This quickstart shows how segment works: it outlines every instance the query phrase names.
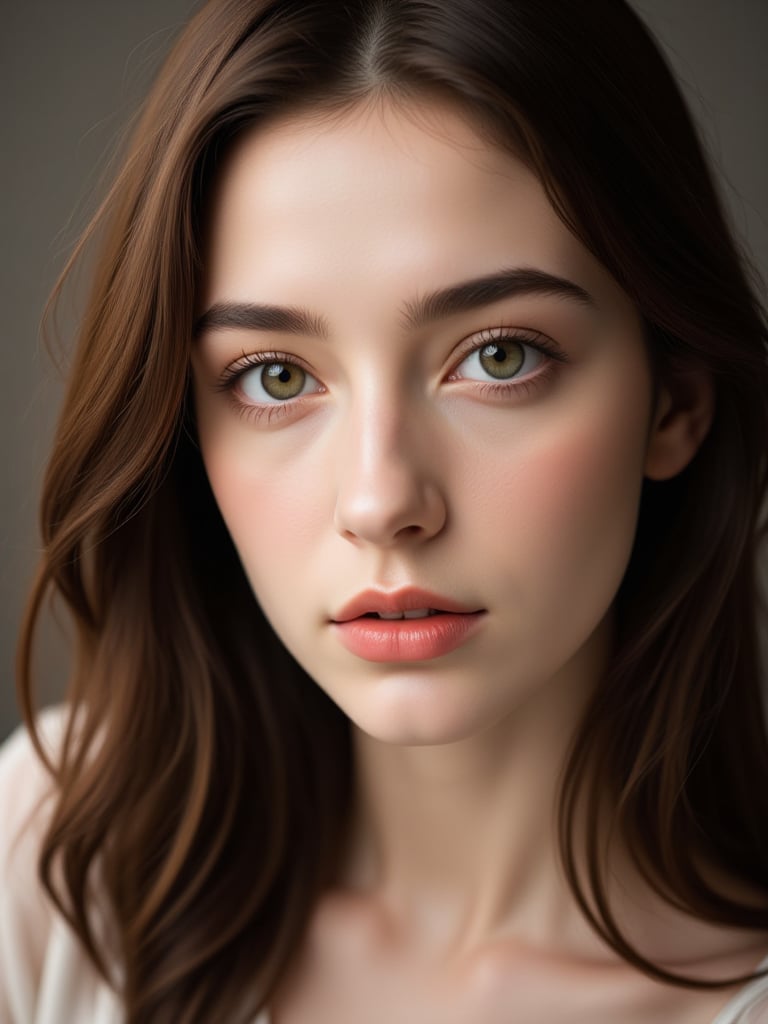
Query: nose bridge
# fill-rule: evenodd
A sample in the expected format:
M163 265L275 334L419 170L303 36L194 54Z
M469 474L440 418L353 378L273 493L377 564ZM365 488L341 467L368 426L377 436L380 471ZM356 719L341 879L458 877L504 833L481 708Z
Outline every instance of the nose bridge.
M348 538L385 546L406 536L431 537L442 528L445 516L444 502L433 467L429 467L425 458L428 428L426 411L416 395L409 395L406 388L373 374L350 402L348 414L340 428L344 433L338 477L336 511L336 529Z
M407 456L405 439L411 427L409 403L395 382L388 382L382 377L372 377L351 404L350 440L354 449L352 463L364 477L369 476L375 479L379 474L392 470L401 471L406 468L402 463L403 454Z

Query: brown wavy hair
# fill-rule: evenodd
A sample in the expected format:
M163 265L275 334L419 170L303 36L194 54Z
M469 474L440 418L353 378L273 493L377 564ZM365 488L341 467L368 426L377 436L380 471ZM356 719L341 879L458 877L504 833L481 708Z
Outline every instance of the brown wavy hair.
M36 621L49 594L62 597L76 625L77 649L67 697L72 711L56 776L59 796L41 853L40 878L105 978L111 974L94 931L93 901L109 908L123 974L122 995L130 1023L245 1020L268 1002L290 963L319 895L332 882L347 831L354 773L348 720L285 651L261 612L215 505L195 442L189 372L206 195L223 154L239 134L294 109L341 111L362 100L406 101L432 92L450 100L481 130L534 168L560 217L624 288L642 314L656 380L702 367L714 376L717 406L711 430L691 464L673 480L644 482L636 543L616 601L618 636L615 660L595 693L570 754L559 806L561 855L572 890L592 925L620 955L653 978L704 989L743 980L699 981L671 973L641 956L622 936L606 896L599 794L610 788L613 828L627 841L643 874L668 901L705 921L768 930L768 909L721 892L701 869L706 861L768 896L768 750L760 691L758 558L768 435L768 329L746 261L734 243L689 113L667 65L646 27L622 0L210 0L184 30L147 100L117 180L64 274L96 239L99 255L42 500L43 561L30 601L20 648L19 702L36 743L31 661ZM584 798L593 829L585 837L588 878L576 871L575 805Z

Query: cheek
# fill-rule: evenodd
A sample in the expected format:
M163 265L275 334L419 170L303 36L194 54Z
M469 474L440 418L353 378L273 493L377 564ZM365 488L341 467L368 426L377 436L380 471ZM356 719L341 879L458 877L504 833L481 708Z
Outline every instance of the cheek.
M296 439L297 451L287 451L284 446L254 444L254 428L246 422L233 424L230 413L229 421L218 428L214 417L201 423L200 432L203 461L217 503L253 587L258 592L263 590L262 581L267 580L272 588L278 580L295 581L304 561L312 551L327 520L318 491L323 485L317 463L310 458L306 442Z
M487 545L487 558L502 558L501 551L506 550L512 564L511 580L517 567L531 589L528 596L546 606L572 612L575 602L584 603L591 594L597 604L611 601L625 570L634 537L642 481L646 409L641 403L612 407L604 401L602 405L592 402L550 421L545 430L533 431L504 466L499 460L482 490L488 498L481 517L487 525L480 540Z

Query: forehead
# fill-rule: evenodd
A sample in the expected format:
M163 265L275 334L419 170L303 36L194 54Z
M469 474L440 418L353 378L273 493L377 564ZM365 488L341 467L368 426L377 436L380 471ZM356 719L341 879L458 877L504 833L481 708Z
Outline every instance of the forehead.
M420 287L428 288L497 270L502 265L536 266L560 277L582 277L584 288L610 287L612 280L556 215L538 178L521 159L494 143L458 109L443 101L427 100L405 104L367 103L331 115L310 111L257 127L237 141L224 163L211 199L206 253L207 301L254 297L254 288L264 300L297 299L284 291L318 289L329 302L342 295L337 288L340 277L347 281L346 302L354 290L378 282L377 296L393 300Z
M491 201L498 190L507 191L511 182L534 193L541 190L537 179L515 155L488 141L453 104L427 99L416 102L367 102L333 113L311 110L260 125L244 135L231 150L218 176L210 204L215 219L220 220L236 208L238 213L296 219L302 214L319 214L318 199L330 214L340 207L354 213L356 204L389 204L409 198L429 207L436 201L461 200L461 206L470 210L484 199Z

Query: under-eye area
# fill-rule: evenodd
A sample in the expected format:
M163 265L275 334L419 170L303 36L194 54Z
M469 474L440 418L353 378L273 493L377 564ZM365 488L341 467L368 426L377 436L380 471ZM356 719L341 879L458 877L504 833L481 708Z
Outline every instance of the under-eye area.
M154 88L114 184L71 264L95 269L43 497L41 559L20 644L19 697L27 723L0 751L0 1021L12 1024L201 1021L223 1024L768 1024L768 912L768 749L757 636L767 625L756 582L765 550L768 329L665 54L626 0L202 0ZM51 602L70 613L71 661L33 647ZM52 665L64 704L35 717L39 667Z

